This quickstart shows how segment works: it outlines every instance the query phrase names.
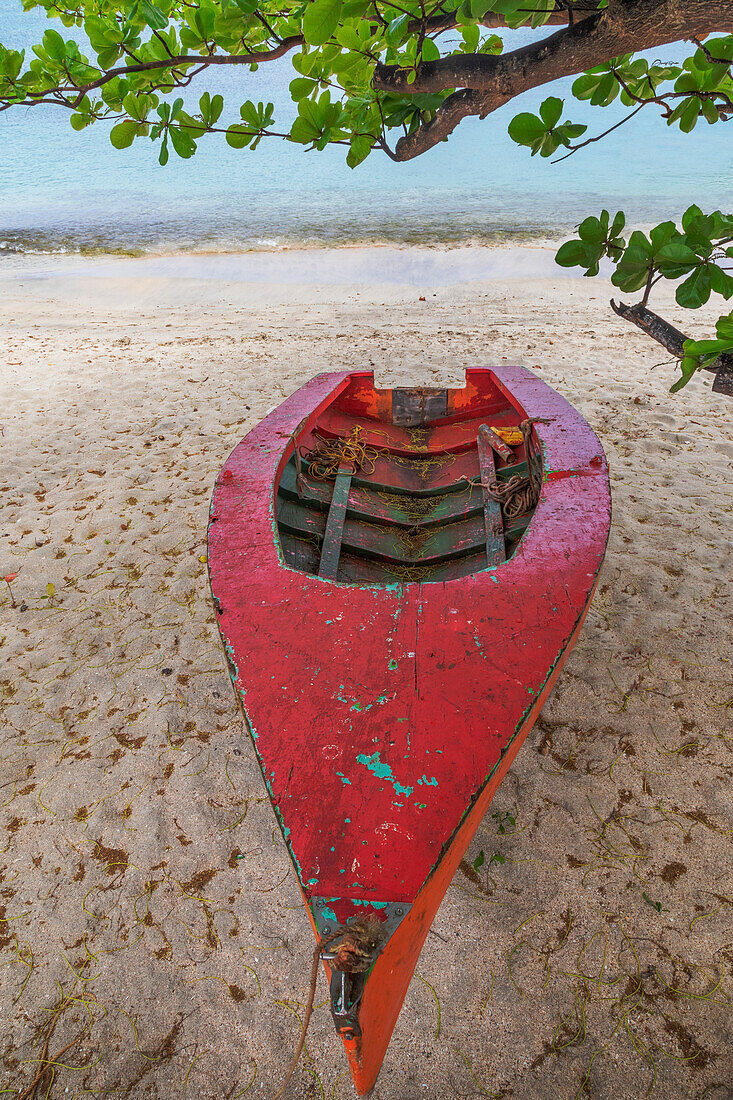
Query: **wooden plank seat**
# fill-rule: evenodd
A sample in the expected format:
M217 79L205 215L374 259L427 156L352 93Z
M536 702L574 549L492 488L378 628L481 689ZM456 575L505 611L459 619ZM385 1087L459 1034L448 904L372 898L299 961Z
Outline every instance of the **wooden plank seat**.
M397 581L445 581L469 575L485 567L486 562L484 546L478 552L448 561L419 564L398 563L376 558L367 558L351 552L343 544L336 579L343 583L356 582L393 583ZM284 557L287 564L306 572L318 574L321 553L317 539L303 535L295 535L283 529L280 536Z
M356 474L352 476L348 505L349 514L376 523L392 524L409 527L418 526L431 526L478 513L483 510L483 495L478 473L472 479L458 482L443 489L422 493L416 501L413 494L395 491L393 486L377 484ZM287 499L298 500L315 507L329 508L331 499L332 482L314 480L306 474L301 475L301 493L297 489L295 461L291 460L283 469L278 493ZM499 481L505 480L514 475L526 475L526 464L521 462L496 470Z
M346 516L342 532L341 540L344 551L350 550L364 557L384 559L397 564L433 564L487 549L483 508L476 515L433 528L418 528L412 529L376 524ZM277 519L280 530L302 538L311 538L316 546L322 544L326 531L328 516L322 509L310 507L302 503L281 499L278 503ZM529 521L529 517L523 517L507 526L505 534L513 540L520 538Z

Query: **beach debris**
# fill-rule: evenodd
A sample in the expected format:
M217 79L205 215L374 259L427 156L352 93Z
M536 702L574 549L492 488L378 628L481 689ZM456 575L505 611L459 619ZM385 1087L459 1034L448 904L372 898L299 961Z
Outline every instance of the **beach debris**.
M15 580L19 576L18 572L13 572L8 574L4 575L3 579L8 587L10 593L11 599L11 607L14 608L17 606L15 602L11 586L11 582Z

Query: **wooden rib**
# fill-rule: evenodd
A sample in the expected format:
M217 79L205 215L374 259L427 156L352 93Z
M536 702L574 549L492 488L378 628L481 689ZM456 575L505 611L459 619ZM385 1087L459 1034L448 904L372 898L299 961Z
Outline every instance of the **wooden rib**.
M480 484L474 485L466 481L459 484L457 491L433 495L434 505L427 510L431 502L431 497L421 498L424 510L420 513L411 508L412 498L407 494L395 494L387 487L359 483L358 475L353 475L348 505L348 517L382 525L410 528L437 526L483 512L483 496ZM277 493L284 498L326 510L330 507L331 487L328 483L311 480L304 475L299 490L297 485L295 467L290 462L283 471Z
M496 479L495 465L492 448L493 443L490 437L494 435L485 425L479 429L477 442L480 464L482 485L484 493L484 512L487 558L487 566L498 565L505 561L506 557L501 506L491 495L489 487Z
M341 555L348 553L367 558L407 565L433 565L469 554L486 551L485 521L483 514L449 524L444 528L427 529L418 542L402 538L402 529L383 525L379 526L352 517L347 513L342 534ZM327 517L322 510L280 498L278 502L277 520L281 536L288 535L312 540L314 545L320 546L324 539ZM525 515L508 523L504 533L506 539L518 540L523 534L532 516ZM410 541L415 549L410 552Z
M340 566L340 579L346 582L391 583L398 581L409 583L437 582L455 579L482 571L485 567L483 548L480 553L436 564L398 566L375 559L361 558L348 553L344 549Z
M322 578L336 580L349 492L351 486L352 468L348 463L342 462L339 467L335 482L324 535L318 574Z
M286 530L280 530L279 535L284 558L288 565L300 571L317 575L320 557L320 551L317 543L300 535L296 535Z
M386 493L393 497L418 498L422 501L428 501L432 498L446 498L446 507L450 506L450 512L441 520L483 509L483 498L477 476L478 461L474 450L473 456L464 456L460 468L452 467L456 480L438 488L416 489L373 476L368 477L358 472L353 474L348 514L361 515L373 522L403 522L398 519L390 520L382 514L382 508L375 502L375 495ZM305 467L302 477L302 494L297 491L295 467L292 458L282 472L278 492L287 497L298 499L326 510L330 505L331 493L330 484L310 478ZM496 471L498 480L507 479L516 474L526 476L528 471L524 461L501 467ZM415 520L405 518L404 526L415 526Z
M417 457L437 454L464 453L472 450L479 427L490 417L493 424L509 427L516 427L516 412L507 408L502 410L484 409L477 413L470 419L458 424L446 423L431 423L423 426L405 427L373 420L345 415L332 407L323 412L312 429L314 437L331 440L349 438L354 429L358 429L360 443L396 456Z

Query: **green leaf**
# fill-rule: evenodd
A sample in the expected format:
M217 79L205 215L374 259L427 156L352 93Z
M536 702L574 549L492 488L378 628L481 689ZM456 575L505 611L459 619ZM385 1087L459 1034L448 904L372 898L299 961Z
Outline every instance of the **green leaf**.
M167 27L168 23L168 17L154 4L149 0L141 0L139 10L147 25L154 30L161 30Z
M708 269L710 274L710 283L712 291L721 295L727 300L733 296L733 278L715 264L711 264Z
M697 205L693 204L685 211L682 217L682 226L685 231L688 231L695 220L704 216L702 210Z
M164 166L168 163L169 155L167 140L166 136L163 140L159 156L159 165Z
M356 135L351 139L349 152L346 159L348 167L355 168L358 164L362 163L371 152L373 147L374 139L368 135Z
M485 863L485 855L483 850L480 850L476 858L474 859L473 864L474 871L478 872Z
M656 256L660 271L668 278L678 278L692 270L699 262L699 257L685 242L683 236L679 235L660 247Z
M78 132L82 130L93 122L93 117L79 113L71 114L70 123L73 129Z
M292 100L296 102L309 96L313 90L317 87L317 82L311 79L303 77L299 77L290 82L289 88Z
M463 25L460 29L462 40L462 52L475 53L479 47L480 35L478 25L474 23Z
M342 0L308 0L303 17L303 35L306 42L312 45L321 45L327 42L334 32L338 24L342 6Z
M209 92L205 92L200 98L199 105L203 119L207 126L213 126L218 120L223 110L224 102L223 97L217 94L211 97Z
M138 132L138 124L133 120L126 120L113 127L110 134L110 140L113 146L117 149L122 149L130 146Z
M532 113L524 112L515 116L509 124L508 131L509 135L518 145L531 145L543 137L546 132L546 127L543 121Z
M553 128L559 122L563 109L564 101L556 97L549 97L543 101L539 108L540 112L540 116L548 129Z
M604 210L600 219L593 216L587 218L578 226L578 234L581 239L597 245L601 245L605 241L608 230L609 213Z
M581 266L586 266L587 249L582 240L572 240L563 244L555 255L555 262L560 266L566 267Z
M719 319L716 325L716 331L719 338L727 340L733 345L733 311L728 315L724 316Z
M190 158L196 152L196 144L191 135L186 129L181 129L177 127L171 127L169 132L172 145L178 156L184 159Z
M674 393L679 392L691 379L699 367L699 359L687 356L680 361L680 367L682 376L671 386L669 392Z
M620 259L611 280L614 285L627 292L638 290L645 284L654 265L652 244L640 230L631 234L629 242Z
M407 29L409 24L410 16L408 13L404 13L391 21L387 28L385 36L387 44L393 47L399 46L405 38Z
M712 340L699 340L701 341L686 340L683 346L686 353L691 356L699 357L713 355L717 356L728 349L729 345L728 341L722 339Z
M678 287L676 293L676 300L681 306L691 309L698 308L709 300L711 291L711 278L710 269L706 266L702 266L693 272L691 276Z
M241 124L234 124L227 129L226 136L226 140L227 144L236 149L244 148L252 142L254 135L251 129Z

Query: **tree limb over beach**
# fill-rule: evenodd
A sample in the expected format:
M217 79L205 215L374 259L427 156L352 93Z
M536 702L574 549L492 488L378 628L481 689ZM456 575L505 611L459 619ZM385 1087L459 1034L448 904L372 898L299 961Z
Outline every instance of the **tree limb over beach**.
M483 118L520 94L564 77L574 76L641 48L648 49L686 39L701 38L733 26L733 4L728 0L699 0L681 5L674 0L614 0L607 8L585 15L554 34L510 52L494 56L480 54L452 55L419 65L411 82L413 70L380 64L376 66L373 84L376 89L404 95L427 94L457 89L435 113L434 117L397 142L394 158L400 161L413 159L446 138L464 118L474 115Z

